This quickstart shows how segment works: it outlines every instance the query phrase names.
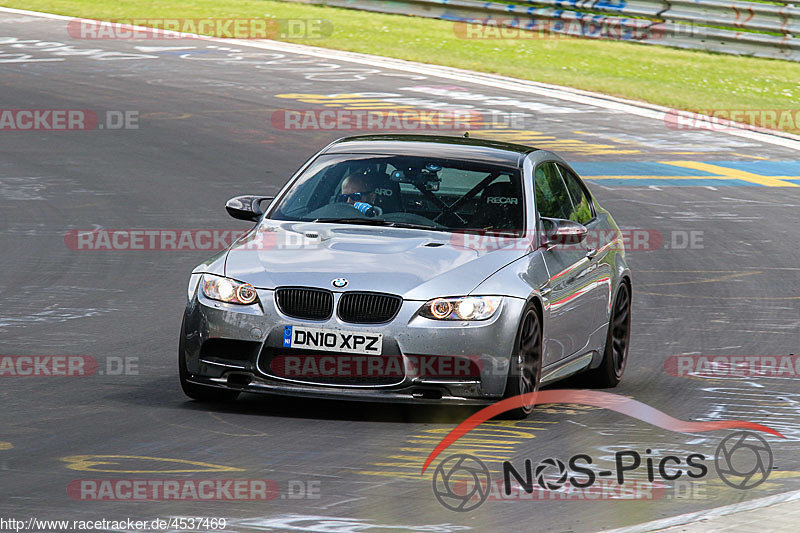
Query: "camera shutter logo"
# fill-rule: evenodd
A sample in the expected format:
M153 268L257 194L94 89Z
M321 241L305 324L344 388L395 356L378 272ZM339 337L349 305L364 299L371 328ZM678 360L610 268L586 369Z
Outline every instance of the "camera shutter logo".
M722 481L731 487L744 490L756 487L767 479L773 467L773 454L766 440L757 434L746 431L739 431L726 437L718 446L715 456L715 468Z
M568 476L568 472L565 464L561 460L550 458L542 460L537 466L535 470L535 477L538 483L543 489L554 490L560 489L566 481ZM558 478L554 481L548 478L545 478L545 473L552 468L558 469Z
M452 511L463 512L474 510L485 502L489 495L491 480L490 471L484 463L472 455L464 454L454 454L444 459L437 467L433 476L433 489L434 495L441 505Z

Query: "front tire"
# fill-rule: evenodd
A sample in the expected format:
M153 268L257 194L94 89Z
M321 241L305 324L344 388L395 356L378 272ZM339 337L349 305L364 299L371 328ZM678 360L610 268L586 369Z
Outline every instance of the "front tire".
M630 344L631 304L631 289L627 281L622 281L616 296L609 321L607 337L602 363L598 368L587 372L588 383L599 388L612 388L618 386L624 372L627 362Z
M185 318L181 325L178 360L179 378L181 387L185 395L192 399L203 402L209 402L218 403L231 402L237 399L240 393L236 391L204 386L195 384L188 381L190 375L186 367L185 346Z
M542 349L542 331L540 318L534 305L530 304L524 309L516 338L503 399L538 391L541 377ZM527 405L505 412L501 417L507 419L524 419L533 411L533 405Z

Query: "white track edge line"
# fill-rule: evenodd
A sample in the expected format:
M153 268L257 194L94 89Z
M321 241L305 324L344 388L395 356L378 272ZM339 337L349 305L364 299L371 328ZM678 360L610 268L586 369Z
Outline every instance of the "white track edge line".
M705 520L759 509L782 503L800 500L800 490L778 494L744 502L676 516L644 523L633 526L604 531L601 533L644 533L698 522Z

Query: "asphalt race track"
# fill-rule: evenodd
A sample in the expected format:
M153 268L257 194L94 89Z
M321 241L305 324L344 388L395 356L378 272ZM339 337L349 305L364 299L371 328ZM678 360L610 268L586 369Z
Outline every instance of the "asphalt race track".
M0 319L0 356L86 356L99 364L92 376L17 376L6 370L0 378L0 517L94 519L197 517L226 518L228 531L590 531L627 526L800 489L800 413L799 368L776 375L717 377L672 376L664 362L676 355L790 356L797 353L800 336L800 235L796 227L800 205L800 144L716 131L676 130L659 120L565 93L473 83L423 72L292 53L274 44L255 47L209 40L74 40L66 31L66 22L0 11L0 109L93 110L107 127L107 112L133 111L138 128L95 128L88 131L0 131L0 271L3 277ZM627 254L633 273L633 338L629 366L618 392L685 421L744 420L766 424L786 437L764 435L775 457L768 481L748 491L726 486L711 466L705 479L670 482L651 499L491 500L467 514L448 511L433 497L430 468L423 476L420 466L441 437L475 410L245 396L233 405L210 406L189 401L179 389L176 362L178 332L190 270L213 252L208 250L84 250L69 245L76 230L169 229L246 230L248 224L228 218L223 203L235 194L274 193L310 154L348 132L313 129L284 131L270 119L280 109L374 109L446 107L456 103L481 112L525 112L524 127L475 130L474 136L513 140L557 151L584 174L598 199L624 228L648 230L662 240ZM699 453L711 457L728 430L689 434L668 431L612 411L576 405L539 407L525 422L489 422L445 453L467 452L485 460L498 480L501 461L521 462L588 454L600 468L614 467L614 452L629 449L654 457ZM74 483L84 480L274 480L281 494L269 501L86 501Z

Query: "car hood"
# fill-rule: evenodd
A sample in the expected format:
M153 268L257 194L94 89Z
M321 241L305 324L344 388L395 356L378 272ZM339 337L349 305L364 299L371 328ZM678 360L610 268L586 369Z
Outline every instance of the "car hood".
M527 253L525 239L504 238L498 241L474 235L412 229L337 224L265 221L235 243L228 252L225 264L225 275L251 284L258 288L272 289L281 286L305 286L348 291L375 291L396 294L411 300L425 300L439 296L467 295L484 280L498 270ZM332 288L334 278L344 278L349 281L345 289Z

